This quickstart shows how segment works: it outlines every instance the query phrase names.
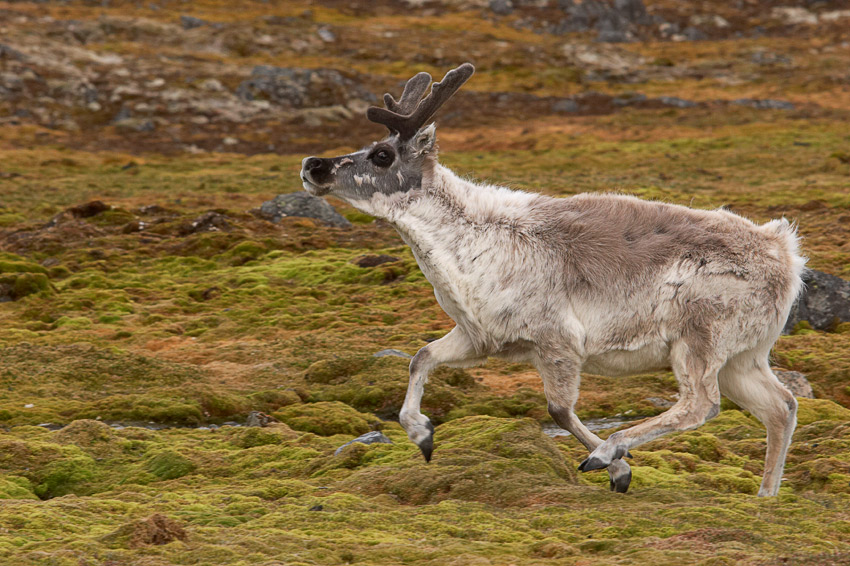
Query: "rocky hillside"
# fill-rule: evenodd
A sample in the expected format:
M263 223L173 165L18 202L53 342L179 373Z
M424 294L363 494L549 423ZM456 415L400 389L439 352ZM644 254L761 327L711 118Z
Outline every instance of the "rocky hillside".
M843 1L526 0L198 2L0 2L0 554L3 565L58 565L555 564L850 564L850 328L845 300L850 272L850 9ZM632 451L633 482L629 494L611 494L606 473L576 473L587 451L549 420L539 378L531 366L494 361L479 369L436 371L422 405L437 426L434 459L427 465L396 422L406 387L408 356L453 328L411 255L391 227L330 198L330 208L298 197L301 158L347 152L384 135L363 111L420 69L437 76L466 59L476 64L477 74L438 117L441 160L463 175L556 196L611 190L703 208L725 207L760 222L783 216L797 222L812 274L809 295L775 349L772 363L800 388L800 415L779 498L756 499L765 445L763 426L726 400L719 416L697 431L666 437ZM678 397L673 374L658 372L621 380L585 374L578 410L602 435L667 409ZM347 443L370 431L376 444Z

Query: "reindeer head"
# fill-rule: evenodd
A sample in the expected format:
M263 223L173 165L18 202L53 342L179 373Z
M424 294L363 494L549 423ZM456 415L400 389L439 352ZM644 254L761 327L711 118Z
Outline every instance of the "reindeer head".
M432 79L427 72L418 73L406 83L401 97L397 102L390 93L384 95L385 108L369 107L366 118L389 128L390 135L354 153L332 158L307 157L302 162L301 178L306 192L318 196L332 194L349 201L367 201L376 193L389 194L408 191L420 186L425 160L435 149L436 137L434 124L424 126L436 112L473 74L474 68L469 62L464 64L446 74L442 81L433 85L427 97L421 99Z

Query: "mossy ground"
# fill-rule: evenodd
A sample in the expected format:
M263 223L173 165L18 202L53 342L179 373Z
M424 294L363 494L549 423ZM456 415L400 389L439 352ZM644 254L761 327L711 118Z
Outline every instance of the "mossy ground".
M428 384L422 406L437 426L434 460L427 465L395 421L408 381L405 358L371 356L389 347L412 353L452 328L411 254L391 228L331 200L355 225L349 231L294 217L273 225L248 212L267 199L298 190L301 157L320 150L334 155L358 147L376 131L358 119L288 138L283 154L179 153L163 127L148 137L127 137L110 126L73 133L25 124L0 128L0 297L0 363L0 563L27 565L314 564L833 564L850 562L850 335L846 323L829 332L804 330L780 339L773 354L776 365L806 373L819 400L803 402L780 497L756 499L765 443L762 425L731 406L699 430L658 440L632 451L633 484L627 495L610 494L607 475L575 473L586 452L573 438L548 439L539 429L548 419L539 380L530 366L493 361L481 369L437 371ZM201 62L207 68L265 64L341 68L403 79L413 66L440 74L448 65L432 51L436 43L474 60L480 69L469 90L559 96L592 90L615 95L631 91L705 101L703 108L629 109L598 116L489 114L458 95L459 112L439 132L443 163L475 178L559 196L590 190L612 190L704 208L726 206L759 222L783 215L798 222L810 266L850 279L850 173L846 63L845 37L776 37L689 43L633 43L616 49L677 70L672 76L648 75L640 82L592 80L560 59L564 38L533 33L450 9L431 16L351 11L332 2L246 4L236 17L229 2L193 2L192 15L227 24L224 52L203 51L179 37L125 36L86 47L137 61ZM646 417L661 411L653 399L673 399L677 388L671 373L653 373L622 380L584 375L578 411L582 417ZM81 21L133 16L144 22L175 22L186 6L19 2L0 14L11 41L42 33L36 25L14 23L15 14ZM301 54L285 40L277 51L253 51L236 40L274 31L263 17L298 18L309 8L311 22L331 26L340 41ZM188 427L239 421L257 409L282 421L267 428L112 428L103 421ZM795 111L763 110L710 102L746 97L792 99ZM749 56L764 49L793 58L793 66L755 69ZM395 444L351 445L334 457L336 447L376 428ZM400 260L365 269L351 262L363 254L388 254ZM405 33L411 45L404 61L389 33ZM238 132L265 144L272 134ZM223 72L221 81L231 89L239 81ZM54 433L36 424L70 425Z

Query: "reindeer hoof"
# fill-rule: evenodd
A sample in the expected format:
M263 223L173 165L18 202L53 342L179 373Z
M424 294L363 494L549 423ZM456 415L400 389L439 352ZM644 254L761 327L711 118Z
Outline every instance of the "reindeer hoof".
M619 493L626 493L629 487L632 477L631 470L628 473L618 477L616 479L612 478L609 484L610 490Z
M418 448L419 447L426 461L426 462L430 462L433 450L433 438L434 428L431 422L427 422L426 426L430 434L418 444Z
M595 457L590 457L586 459L579 465L578 470L582 472L586 472L606 468L608 465L601 460Z

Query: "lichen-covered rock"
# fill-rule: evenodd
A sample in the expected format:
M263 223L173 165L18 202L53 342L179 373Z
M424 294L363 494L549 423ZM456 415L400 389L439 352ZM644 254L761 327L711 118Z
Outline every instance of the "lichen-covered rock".
M277 224L283 217L303 217L317 219L331 226L343 228L350 228L352 224L323 199L309 194L304 191L294 193L279 195L272 200L264 202L257 211L257 215Z

